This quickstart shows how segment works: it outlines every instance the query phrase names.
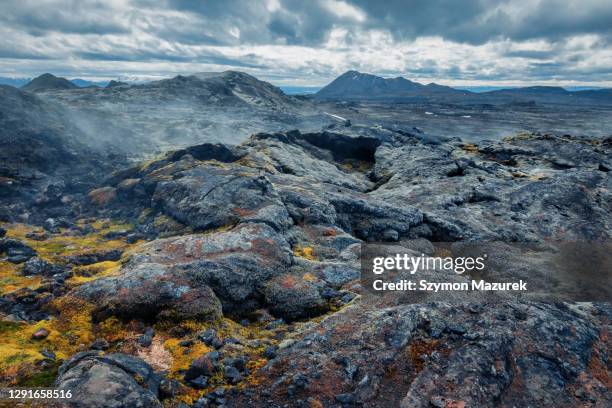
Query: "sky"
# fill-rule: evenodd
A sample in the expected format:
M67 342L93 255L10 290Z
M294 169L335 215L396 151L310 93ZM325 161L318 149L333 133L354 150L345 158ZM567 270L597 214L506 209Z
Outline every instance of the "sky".
M401 76L424 83L433 82L454 86L495 85L517 86L539 84L572 86L583 85L612 87L612 4L610 0L377 0L220 0L0 0L0 77L30 77L49 72L70 78L146 80L205 71L241 70L278 85L322 86L349 69L389 77Z

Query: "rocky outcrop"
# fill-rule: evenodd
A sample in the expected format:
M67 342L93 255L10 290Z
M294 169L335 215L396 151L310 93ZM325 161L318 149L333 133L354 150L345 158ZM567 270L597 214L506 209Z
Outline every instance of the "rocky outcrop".
M440 303L388 307L379 301L364 300L306 331L289 347L281 350L259 373L264 383L249 390L232 394L229 405L242 406L269 406L270 395L276 407L298 400L317 406L435 407L464 406L580 406L585 403L606 406L611 399L599 367L605 364L607 342L605 329L601 324L607 320L605 309L588 305L572 308L556 305L521 303L451 305Z
M97 352L83 352L75 355L68 360L60 367L57 379L54 385L57 389L71 392L72 398L61 401L68 407L85 408L158 407L162 406L158 398L159 387L161 379L147 363L135 357L118 353L102 355Z
M98 314L114 314L126 317L171 318L177 320L197 318L204 319L215 319L221 317L221 303L225 313L244 313L260 307L263 288L267 281L287 268L291 262L290 247L284 239L270 227L264 224L249 223L228 231L202 235L191 235L154 241L147 245L124 266L122 274L117 277L100 279L81 286L74 291L73 295L97 303Z
M367 406L386 407L553 406L610 405L607 328L610 316L609 303L541 303L507 297L418 298L371 295L360 286L360 244L383 241L416 253L434 253L433 241L452 241L451 250L473 241L537 242L609 240L612 229L610 175L605 169L611 146L593 139L532 134L474 145L457 139L443 140L390 129L353 127L330 132L257 134L238 148L206 144L168 154L160 159L113 175L103 186L116 192L118 198L96 211L133 219L136 231L151 240L128 255L117 275L86 282L66 294L93 304L94 322L114 315L125 320L218 322L222 316L238 319L246 327L253 318L267 330L290 322L283 331L275 332L273 345L219 337L217 331L178 334L186 348L202 342L207 348L180 371L185 386L200 390L226 385L204 394L195 407L214 402L231 406ZM554 278L555 266L534 253L523 256L504 243L487 247L501 274L508 272L503 266L512 263L514 273ZM250 366L232 362L244 352L246 342L258 348Z

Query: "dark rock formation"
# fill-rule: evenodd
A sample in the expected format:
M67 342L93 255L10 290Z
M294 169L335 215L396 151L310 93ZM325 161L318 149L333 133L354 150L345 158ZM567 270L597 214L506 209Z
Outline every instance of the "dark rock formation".
M540 303L503 296L423 299L417 303L408 297L373 296L360 287L360 243L386 241L398 247L429 254L435 251L432 241L452 241L452 248L476 241L535 242L610 240L612 220L610 175L599 166L608 159L610 146L588 138L532 134L474 145L462 141L429 138L406 131L353 126L329 132L256 134L240 147L205 144L171 153L160 159L116 173L102 186L117 195L104 206L95 207L98 214L128 218L149 241L130 254L117 276L100 278L72 289L67 295L92 303L95 321L111 316L153 321L217 320L227 315L248 325L253 316L266 314L265 327L272 329L282 321L297 329L281 342L256 346L269 363L252 371L226 351L243 353L244 346L212 329L184 336L180 346L189 347L201 341L213 351L196 358L184 373L183 384L196 389L226 385L241 385L220 394L207 393L195 406L213 403L232 406L291 406L298 400L316 406L426 407L431 406L575 406L610 403L607 376L609 303ZM496 265L513 264L517 272L529 275L544 269L552 277L556 271L535 255L521 256L504 245L488 247ZM157 340L151 335L140 342L141 348ZM330 312L326 317L303 324L299 322Z
M79 408L162 407L158 397L158 392L161 377L156 374L148 364L137 358L127 355L118 353L102 355L97 352L84 352L74 355L61 366L54 386L60 390L71 391L72 399L61 401L71 407ZM95 393L90 391L96 389Z

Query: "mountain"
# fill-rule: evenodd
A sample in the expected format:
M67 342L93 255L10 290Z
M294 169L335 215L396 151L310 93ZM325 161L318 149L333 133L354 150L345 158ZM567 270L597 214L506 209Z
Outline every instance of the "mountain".
M531 102L574 105L599 104L612 105L612 89L597 89L570 91L562 87L548 86L534 86L518 88L498 89L475 93L465 89L458 89L433 83L425 85L408 80L402 77L390 78L383 78L375 75L362 73L355 71L348 71L334 80L315 94L315 98L321 100L340 100L385 101L389 102L404 101L425 101L460 104L480 104L484 103L497 104L517 103Z
M245 73L233 71L219 72L206 72L135 84L130 84L114 81L103 88L49 88L38 90L36 95L50 104L57 104L70 113L71 121L85 133L85 142L89 145L106 150L110 145L124 152L138 156L204 142L221 142L238 143L253 133L264 130L275 131L302 123L308 115L316 115L314 103L284 94L279 88Z
M32 92L38 92L48 90L58 90L75 89L79 87L70 81L66 79L61 77L57 77L49 73L44 74L35 78L25 85L21 87L22 90Z
M106 86L106 88L110 88L122 86L129 86L129 84L124 82L114 80L110 80Z
M69 81L81 88L92 87L104 87L108 85L109 81L93 81L77 78L73 79Z
M314 96L318 99L360 99L365 100L396 99L426 97L467 94L470 92L457 90L450 87L440 85L433 83L426 85L411 81L402 77L388 78L383 78L375 75L363 73L356 71L348 71L317 92Z
M222 72L202 72L187 76L179 75L173 78L131 86L131 92L143 95L158 93L161 99L193 99L217 105L248 106L274 109L295 106L297 99L286 95L278 88L269 83L242 72L234 71L226 71Z
M0 85L7 85L12 86L18 88L26 84L31 81L32 78L16 77L0 77Z

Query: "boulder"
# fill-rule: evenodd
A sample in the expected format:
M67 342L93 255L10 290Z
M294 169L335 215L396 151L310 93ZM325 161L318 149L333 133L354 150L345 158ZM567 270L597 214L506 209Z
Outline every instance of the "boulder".
M117 196L116 188L108 186L107 187L103 187L93 190L88 193L88 197L93 204L100 207L105 207L109 205L114 202Z
M161 376L157 375L149 365L140 359L132 356L118 353L103 355L98 352L81 352L73 356L60 367L54 387L61 390L71 391L72 399L61 401L71 407L80 408L86 408L163 407L158 398L158 392Z
M37 255L36 254L36 251L24 243L16 239L6 238L0 238L0 254L6 254L8 262L17 263L22 263Z
M112 315L128 318L185 320L190 319L215 320L221 316L221 304L211 288L204 284L195 285L183 275L180 268L154 264L144 263L124 270L119 277L102 278L83 285L74 290L71 295L91 302L95 307L95 315L99 320Z
M58 265L52 264L39 257L32 257L22 265L21 274L26 276L30 275L34 275L51 276L64 271L64 268Z

